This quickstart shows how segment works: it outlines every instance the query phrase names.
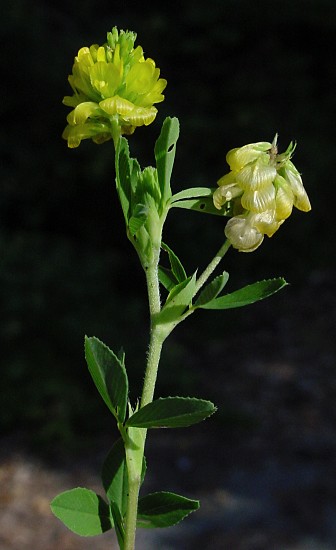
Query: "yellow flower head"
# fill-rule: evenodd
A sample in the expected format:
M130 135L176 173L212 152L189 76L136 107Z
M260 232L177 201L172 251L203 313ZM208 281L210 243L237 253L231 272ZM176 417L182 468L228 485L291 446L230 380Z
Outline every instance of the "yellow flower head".
M62 137L68 141L68 147L78 147L82 139L92 138L95 143L101 143L112 138L116 141L121 134L132 134L136 127L150 124L156 118L157 110L153 105L164 100L162 93L167 84L166 80L159 78L160 70L155 66L155 62L149 58L145 59L141 46L134 47L136 36L134 32L119 30L115 27L107 35L107 43L102 46L95 45L81 48L75 58L72 73L68 79L74 94L63 98L63 104L74 108L67 117L68 124L63 133Z
M231 170L218 181L219 188L212 194L215 207L220 209L228 202L232 202L234 215L227 223L225 230L225 235L235 249L245 252L250 252L259 247L266 235L270 238L290 215L294 206L300 210L307 212L311 209L309 198L304 188L300 174L290 160L295 148L294 143L290 144L285 153L279 155L276 144L277 135L272 143L266 142L254 143L229 151L226 158Z

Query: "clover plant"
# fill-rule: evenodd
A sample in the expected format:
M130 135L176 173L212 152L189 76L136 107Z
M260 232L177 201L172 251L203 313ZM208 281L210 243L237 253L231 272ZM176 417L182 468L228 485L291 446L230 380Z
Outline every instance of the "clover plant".
M215 405L209 401L188 396L154 398L155 389L162 346L175 328L199 309L214 310L242 307L263 299L282 289L287 284L283 278L259 281L229 293L225 289L229 276L226 270L212 275L231 246L241 252L251 252L260 246L265 236L271 237L291 214L293 206L307 213L311 207L300 174L291 160L296 145L291 142L284 153L278 153L277 135L272 142L262 141L232 149L227 155L228 170L215 185L208 187L194 187L177 191L171 189L171 179L179 132L179 120L175 117L165 118L154 148L155 165L143 168L130 153L128 138L138 127L151 124L157 116L156 104L163 101L166 84L152 58L145 58L141 46L135 46L136 34L113 27L103 46L82 47L75 58L69 81L73 94L64 98L64 104L72 108L63 135L70 148L78 147L83 139L92 139L97 145L112 139L115 153L116 195L123 212L127 237L137 253L146 279L149 307L149 344L147 356L144 360L144 377L142 395L138 402L130 402L126 355L124 351L114 352L95 336L85 337L85 356L88 368L97 389L116 423L120 436L114 443L102 466L102 484L105 491L104 498L87 488L78 487L64 492L54 498L51 504L52 512L70 529L80 536L94 536L114 528L121 550L134 550L136 528L158 528L174 525L199 507L199 501L165 491L138 496L146 474L145 447L147 431L152 428L173 428L186 427L204 420L216 411ZM170 245L162 240L163 228L168 215L176 208L222 216L225 236L221 248L203 271L188 274Z

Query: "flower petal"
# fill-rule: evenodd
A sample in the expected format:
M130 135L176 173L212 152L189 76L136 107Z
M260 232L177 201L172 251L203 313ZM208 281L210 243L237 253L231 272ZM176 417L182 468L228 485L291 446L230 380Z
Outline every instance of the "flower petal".
M239 171L247 164L254 161L261 156L268 150L271 148L271 143L267 142L257 142L238 148L233 149L229 151L226 157L227 162L229 165L231 170Z
M89 122L80 125L72 126L68 125L63 132L62 137L68 141L68 147L75 148L79 146L81 142L81 140L90 138L95 137L95 138L99 135L106 141L112 137L109 127L105 124L93 122Z
M101 94L103 98L109 97L114 95L116 90L119 86L121 82L120 74L116 66L112 63L100 62L99 60L94 66L90 68L90 77L91 85Z
M234 183L226 185L220 186L213 194L213 199L214 205L217 209L221 209L224 204L236 198L242 194L242 191L238 185Z
M75 59L75 64L82 70L88 69L88 67L90 67L94 65L95 61L92 57L91 53L90 48L86 47L82 47L78 52L78 54Z
M126 116L133 111L135 107L133 103L125 99L124 99L117 95L115 95L104 100L99 103L100 108L108 114L112 116L118 114L122 116Z
M140 106L145 107L161 102L164 100L164 96L161 92L164 90L167 85L167 81L164 79L159 79L153 86L150 91L146 94L136 97L136 104Z
M253 163L247 165L238 172L236 177L237 181L243 190L249 190L253 191L261 189L273 182L277 174L276 169L274 166L264 164L261 159L259 159Z
M252 227L246 217L237 216L230 219L227 224L225 228L225 234L228 240L231 242L232 246L242 252L251 252L260 246L262 242L264 237L256 228Z
M310 211L311 209L311 204L308 196L305 190L304 191L301 195L296 195L294 198L294 206L300 210L306 212Z
M271 184L264 188L257 191L245 191L241 199L242 206L247 210L255 213L259 213L270 209L275 206L274 200L275 200L275 187Z
M81 103L87 101L87 97L83 94L80 94L76 93L72 96L65 96L63 99L62 103L67 106L71 107L75 107Z
M126 83L126 89L128 94L135 94L139 95L148 93L153 85L154 85L158 77L151 62L145 61L143 62L139 62L132 66L125 79Z
M280 185L278 186L276 191L275 206L275 211L277 220L285 220L291 215L294 201L294 195L289 184L281 176L277 176L276 183L281 181Z
M101 46L101 47L98 48L97 53L97 62L102 62L106 63L107 60L106 59L105 48Z
M99 106L94 102L83 102L76 106L74 110L70 112L67 118L68 123L72 126L79 124L84 124L89 117L93 117L98 116L103 114Z
M128 122L133 126L140 126L144 125L146 126L152 123L157 115L157 110L154 106L146 108L140 107L135 107L131 113L123 116L123 119Z
M217 183L219 186L226 185L234 183L237 183L236 177L237 173L233 171L230 171L230 172L226 174L219 179Z
M275 210L268 210L261 213L248 215L248 217L252 226L256 228L260 233L265 234L270 237L277 231L281 224L285 220L279 221L275 219Z
M307 194L304 188L301 176L291 161L288 161L283 169L284 176L291 188L294 194L294 206L300 210L306 212L311 211L311 205Z

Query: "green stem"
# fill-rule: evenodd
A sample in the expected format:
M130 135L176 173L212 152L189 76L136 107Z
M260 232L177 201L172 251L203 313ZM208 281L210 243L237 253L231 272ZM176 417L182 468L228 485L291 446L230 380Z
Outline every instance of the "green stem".
M206 268L203 272L199 278L196 283L195 291L195 295L202 287L216 268L228 250L231 244L228 240L226 240L213 259Z
M161 308L159 286L158 269L159 250L155 262L146 271L147 286L148 292L150 316L150 340L141 403L141 408L153 400L154 393L162 347L165 337L156 322L157 315L159 314ZM141 480L141 469L144 453L147 430L139 428L133 428L132 434L139 440L135 442L137 445L136 457L133 458L134 453L131 448L128 449L126 443L126 451L128 472L129 492L125 524L125 543L124 550L134 550L135 546L136 523L139 492Z
M156 251L155 260L146 270L146 276L148 293L150 317L150 340L140 408L152 402L154 394L160 358L163 344L167 335L162 330L156 321L157 317L161 310L158 272L159 250ZM141 469L144 453L147 430L139 428L129 428L129 436L125 443L127 461L129 492L125 522L125 539L124 550L134 550L135 546L136 524L139 493L141 481ZM226 241L208 266L200 276L196 284L196 294L205 283L218 265L230 246L229 241Z
M159 284L158 273L158 262L154 266L149 268L146 273L150 315L150 339L147 362L147 366L145 374L141 404L141 408L153 400L154 393L162 347L165 337L161 332L156 322L156 319L161 309Z
M138 497L139 497L140 481L137 476L132 476L130 470L129 465L129 461L127 461L128 471L128 489L127 508L125 520L125 529L124 550L134 550L135 546L136 524L137 519ZM127 447L126 450L127 453Z
M125 444L126 459L128 479L128 488L127 507L125 521L125 534L123 550L134 550L135 546L136 527L138 506L139 493L141 482L141 476L144 452L145 439L146 435L145 430L140 428L128 427L126 439L124 440Z

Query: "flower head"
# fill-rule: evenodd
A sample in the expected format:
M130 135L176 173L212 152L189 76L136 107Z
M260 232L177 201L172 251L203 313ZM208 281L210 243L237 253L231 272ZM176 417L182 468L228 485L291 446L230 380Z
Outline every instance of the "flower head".
M92 138L94 142L101 143L112 138L116 141L121 134L132 134L136 127L150 124L156 118L157 110L153 105L164 100L162 93L167 84L166 80L159 78L160 70L155 66L155 62L149 58L145 59L141 46L134 47L136 36L134 32L119 30L115 27L107 35L107 43L102 46L94 45L81 48L75 58L72 73L68 79L73 91L73 95L64 97L63 103L73 108L67 118L68 124L63 133L63 137L68 140L68 147L78 147L82 139Z
M225 234L232 246L240 251L249 252L259 247L266 235L270 238L290 215L294 206L300 210L307 212L311 209L309 198L303 186L301 177L291 160L296 145L291 143L284 154L278 154L276 142L277 135L272 143L266 142L254 143L229 151L226 158L231 170L218 181L219 188L212 194L215 207L219 209L228 202L233 203L233 211L234 215L228 222L225 229Z

